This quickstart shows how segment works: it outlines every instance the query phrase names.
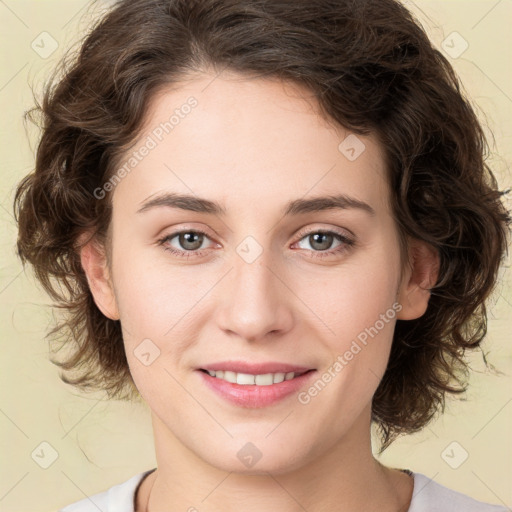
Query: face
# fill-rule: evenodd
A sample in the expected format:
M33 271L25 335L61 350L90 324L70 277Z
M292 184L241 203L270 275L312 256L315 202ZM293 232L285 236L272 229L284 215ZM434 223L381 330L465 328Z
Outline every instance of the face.
M176 441L199 458L225 471L280 471L300 467L332 449L358 429L369 435L370 403L387 365L395 322L407 308L403 300L407 291L408 273L402 280L398 232L390 210L383 151L373 136L357 136L322 119L308 91L277 81L247 79L226 73L214 79L206 74L154 96L140 139L119 167L134 158L114 190L110 268L114 308L121 321L129 366L136 385L152 411L159 435ZM253 470L244 465L242 447L250 455L262 456ZM262 375L249 385L230 383L224 379L251 382L252 375ZM212 376L203 370L231 372Z

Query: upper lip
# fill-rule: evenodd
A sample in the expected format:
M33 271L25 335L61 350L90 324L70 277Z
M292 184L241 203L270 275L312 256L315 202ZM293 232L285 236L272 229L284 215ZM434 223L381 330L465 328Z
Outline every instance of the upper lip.
M270 373L287 373L291 372L298 373L302 373L314 369L309 367L278 362L271 362L253 363L242 361L237 361L231 360L213 363L202 366L199 369L214 371L223 370L231 371L237 373L242 373L258 375Z

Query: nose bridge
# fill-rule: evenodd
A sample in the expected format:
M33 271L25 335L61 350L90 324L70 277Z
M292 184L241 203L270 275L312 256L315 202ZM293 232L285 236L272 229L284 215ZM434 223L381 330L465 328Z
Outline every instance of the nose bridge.
M246 237L237 247L232 256L233 269L223 289L222 310L220 317L221 328L237 333L240 337L250 340L254 340L265 337L268 332L286 330L291 320L291 313L288 300L286 296L287 290L277 275L278 262L274 259L270 247L264 247L252 237Z
M272 266L276 266L275 258L272 262L271 250L267 249L260 254L252 262L252 258L254 249L250 248L247 252L242 251L242 245L234 259L234 267L233 278L234 292L243 303L245 296L252 301L258 300L263 297L267 299L266 304L275 295L270 293L272 288L275 288L275 270L272 272Z

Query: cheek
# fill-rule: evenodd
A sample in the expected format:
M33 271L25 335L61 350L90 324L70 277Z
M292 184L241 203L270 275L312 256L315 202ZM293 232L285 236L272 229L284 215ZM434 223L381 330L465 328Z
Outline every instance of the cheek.
M347 341L355 338L358 334L371 326L392 307L397 298L399 275L399 263L397 258L372 253L367 256L361 257L335 268L308 276L306 272L298 272L299 278L293 278L294 291L316 318L316 323L324 325L326 337L342 348Z
M208 300L208 293L216 284L223 273L220 269L207 266L183 266L172 265L161 255L155 257L154 251L146 248L128 247L119 246L113 256L114 270L113 278L127 356L135 380L139 375L146 378L143 368L137 358L144 346L149 347L149 352L157 353L159 357L155 362L166 360L178 365L187 349L194 344L205 320L211 316L211 309Z
M300 292L305 303L313 307L315 315L321 320L323 336L313 332L312 336L323 341L329 353L330 357L319 377L321 382L302 396L303 403L316 400L317 393L324 397L317 402L319 407L322 402L326 407L347 412L347 417L356 417L371 399L385 371L389 356L397 314L401 308L396 299L399 279L400 261L397 253L383 250L374 252L366 258L362 257L332 272L328 279L320 280L321 286L313 286L314 281L303 281ZM337 420L343 423L343 417Z
M118 305L122 324L126 331L134 336L155 337L160 337L172 327L172 317L169 313L180 309L180 303L183 305L183 297L181 303L178 298L182 291L173 287L172 291L166 287L161 275L159 280L149 269L141 273L141 267L132 259L130 264L118 269L115 279L116 298Z
M142 234L122 220L122 210L114 219L114 235L112 258L114 289L123 327L134 336L139 336L160 338L167 333L180 318L184 316L194 300L195 294L190 282L190 269L169 265L164 249L151 244L150 240L142 241Z
M147 252L143 253L133 249L125 254L126 258L118 258L114 279L126 354L131 374L136 386L144 399L156 411L171 409L175 411L187 406L186 397L178 383L182 378L175 371L182 366L183 356L194 341L197 329L197 315L201 313L200 300L210 286L191 286L190 277L177 267L170 269L148 264Z

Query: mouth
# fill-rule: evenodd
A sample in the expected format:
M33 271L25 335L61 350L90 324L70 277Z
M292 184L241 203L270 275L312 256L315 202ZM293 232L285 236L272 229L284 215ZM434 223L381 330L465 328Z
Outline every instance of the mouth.
M301 389L309 384L317 370L305 367L276 363L268 363L258 364L231 361L209 365L205 368L196 368L196 374L200 376L203 385L221 399L238 407L249 408L261 408L277 404L287 397L291 397Z
M313 369L295 372L296 371L255 374L237 372L226 370L209 370L201 368L199 370L214 378L223 380L233 384L244 385L269 386L274 384L278 384L284 381L292 380L301 376L307 373L316 371Z

